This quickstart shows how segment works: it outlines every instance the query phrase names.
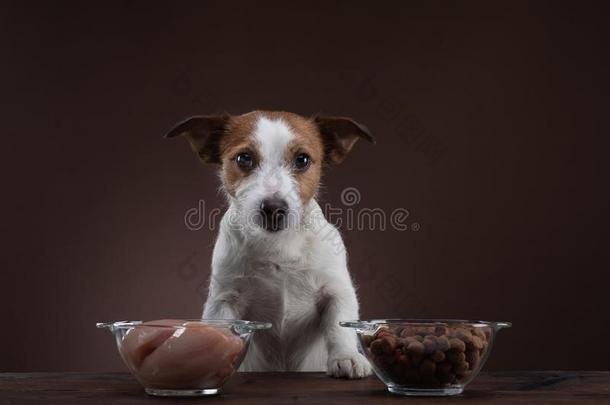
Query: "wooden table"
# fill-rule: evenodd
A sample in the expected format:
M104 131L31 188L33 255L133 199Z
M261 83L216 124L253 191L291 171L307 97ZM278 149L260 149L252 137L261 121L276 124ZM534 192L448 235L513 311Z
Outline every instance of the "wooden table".
M130 375L123 373L0 373L0 404L30 404L42 402L56 404L160 404L181 403L247 404L262 403L269 405L305 403L310 404L354 404L359 405L397 403L401 402L410 404L483 403L489 404L504 403L539 403L610 404L610 372L565 372L546 371L542 372L506 372L484 373L468 386L464 394L456 397L436 398L406 398L388 393L382 383L374 377L355 381L340 380L329 378L320 373L239 373L229 382L220 396L200 398L159 398L147 396L139 385Z

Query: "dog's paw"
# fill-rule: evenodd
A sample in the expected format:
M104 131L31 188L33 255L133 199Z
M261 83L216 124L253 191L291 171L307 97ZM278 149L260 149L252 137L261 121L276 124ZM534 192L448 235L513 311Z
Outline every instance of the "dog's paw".
M357 352L351 353L338 353L330 356L327 367L327 375L338 378L359 379L371 375L372 371L369 363L363 355Z

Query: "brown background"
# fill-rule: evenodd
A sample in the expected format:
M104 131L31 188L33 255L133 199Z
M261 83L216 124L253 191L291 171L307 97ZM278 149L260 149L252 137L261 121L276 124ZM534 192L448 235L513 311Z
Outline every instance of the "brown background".
M608 324L608 178L602 174L602 158L608 154L608 73L607 12L599 2L311 2L162 2L14 2L4 2L0 11L2 174L2 241L0 370L123 370L109 333L94 329L95 321L200 316L215 232L209 230L189 231L184 225L184 213L204 199L207 209L224 206L213 167L202 167L184 142L160 137L173 123L191 114L226 110L236 114L258 108L290 110L308 115L320 112L351 116L368 126L378 139L378 146L359 144L343 166L327 171L321 200L341 208L341 190L355 186L361 195L357 208L408 209L410 231L344 231L353 275L359 287L363 317L455 317L514 321L514 328L501 334L488 367L494 369L609 369L610 335Z

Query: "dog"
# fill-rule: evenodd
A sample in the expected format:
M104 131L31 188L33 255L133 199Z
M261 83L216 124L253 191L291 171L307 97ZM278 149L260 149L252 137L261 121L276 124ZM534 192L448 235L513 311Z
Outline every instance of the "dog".
M271 322L272 329L254 335L249 351L241 366L241 371L326 371L329 376L345 378L361 378L371 374L370 364L358 350L355 331L339 326L340 321L359 319L359 306L355 289L348 271L344 245L338 230L326 220L316 198L324 165L339 165L360 138L375 142L368 129L350 118L317 116L310 119L293 113L273 111L255 111L234 117L227 114L191 117L172 128L165 137L185 137L202 162L218 165L222 188L230 204L220 223L219 233L213 252L211 277L202 319L242 319Z

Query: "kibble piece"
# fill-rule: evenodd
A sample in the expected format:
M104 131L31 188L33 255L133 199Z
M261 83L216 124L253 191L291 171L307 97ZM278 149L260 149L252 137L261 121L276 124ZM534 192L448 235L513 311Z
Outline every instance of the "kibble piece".
M423 355L425 351L425 347L423 343L416 341L409 343L406 349L408 354L417 355Z
M478 350L473 350L471 351L467 351L466 354L466 361L470 364L472 369L476 369L478 366L480 362L480 355Z
M370 351L375 355L381 355L384 353L383 344L381 340L382 339L376 339L371 342L370 347Z
M466 359L465 353L464 352L450 351L446 354L447 359L452 363L455 364L463 363Z
M387 354L391 354L395 351L397 346L397 342L395 337L390 335L386 335L380 339L382 343L383 352Z
M414 334L414 332L412 326L409 325L405 325L402 329L400 333L400 336L404 338L415 335Z
M483 340L486 340L486 337L482 327L481 328L476 327L472 329L472 334L477 337Z
M458 364L454 366L453 370L457 376L463 376L469 369L469 363L464 361L464 362Z
M395 342L397 350L398 349L402 349L405 345L406 347L407 343L406 339L398 337L399 338L395 338Z
M446 356L444 352L439 350L435 351L430 358L433 361L437 363L439 363L445 360Z
M457 338L451 338L449 341L450 345L450 349L455 350L460 352L464 352L466 348L465 342Z
M450 343L447 337L445 336L441 336L437 338L437 340L438 350L445 351L449 350L450 346Z
M425 353L428 354L434 353L437 349L437 344L436 337L434 336L426 336L423 342Z
M461 340L466 344L468 344L472 342L473 337L471 333L468 329L462 328L458 328L455 333L455 337Z
M487 342L488 341L489 341L491 337L491 328L487 327L485 327L483 331Z
M393 336L393 335L389 328L385 327L381 327L375 334L376 339L377 338L380 338L386 336Z
M448 332L448 328L444 326L436 326L434 332L434 334L438 337L439 337L446 334Z
M404 339L406 343L405 346L409 346L407 345L413 342L418 342L420 341L413 336L409 336L405 338Z
M483 341L483 340L476 336L472 336L470 344L474 349L478 350L482 349L484 344Z
M432 360L428 359L424 359L421 363L419 369L422 376L433 376L436 370L436 365Z
M382 338L381 339L377 339L371 343L370 349L372 353L378 356L393 354L394 351L392 349L390 345L386 339Z

